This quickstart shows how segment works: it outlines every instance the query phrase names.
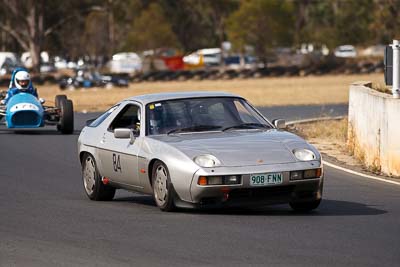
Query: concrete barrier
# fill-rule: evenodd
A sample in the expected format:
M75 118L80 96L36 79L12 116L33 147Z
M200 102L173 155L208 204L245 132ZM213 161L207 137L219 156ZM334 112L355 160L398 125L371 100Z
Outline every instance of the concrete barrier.
M390 95L371 90L371 82L357 82L350 85L349 106L348 131L348 145L351 152L367 166L370 170L384 173L391 176L400 176L400 100L394 98Z

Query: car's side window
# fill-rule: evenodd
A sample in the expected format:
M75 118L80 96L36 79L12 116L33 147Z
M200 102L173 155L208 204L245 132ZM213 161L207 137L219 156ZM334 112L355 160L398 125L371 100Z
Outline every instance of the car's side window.
M102 123L116 108L118 108L119 105L116 105L112 107L101 115L88 125L90 127L96 127Z
M140 107L136 105L132 104L129 104L123 108L110 125L109 127L109 131L114 131L114 129L119 128L128 128L138 132L140 131Z

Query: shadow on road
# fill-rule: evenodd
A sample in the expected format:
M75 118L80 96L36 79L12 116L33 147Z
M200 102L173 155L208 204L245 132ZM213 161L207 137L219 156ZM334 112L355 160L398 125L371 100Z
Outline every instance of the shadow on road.
M0 134L20 135L65 135L55 130L57 129L24 129L20 130L6 129L1 129L0 127ZM68 135L79 135L81 131L77 130L76 130L71 134Z
M176 212L195 214L222 215L263 216L354 216L377 215L388 213L387 212L372 205L361 203L345 201L324 199L318 209L308 213L299 213L292 210L289 205L276 205L257 208L234 208L197 210L181 209ZM156 208L153 198L150 196L142 195L144 196L139 196L118 198L113 201L118 202L129 202L149 206L153 206Z

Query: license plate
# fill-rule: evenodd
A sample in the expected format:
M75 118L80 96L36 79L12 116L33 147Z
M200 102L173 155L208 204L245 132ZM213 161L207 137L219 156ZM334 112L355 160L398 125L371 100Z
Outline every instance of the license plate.
M271 185L282 184L283 180L283 176L282 173L267 173L265 174L251 174L250 177L250 185L253 186L260 186Z

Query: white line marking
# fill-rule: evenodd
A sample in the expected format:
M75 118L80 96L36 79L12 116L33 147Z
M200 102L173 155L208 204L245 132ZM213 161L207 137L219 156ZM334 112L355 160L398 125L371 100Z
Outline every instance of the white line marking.
M400 185L400 182L398 182L390 180L368 175L344 168L331 163L327 162L323 160L323 164L333 168L338 169L345 172L359 176L366 178L383 182L388 183L394 184L396 185Z

